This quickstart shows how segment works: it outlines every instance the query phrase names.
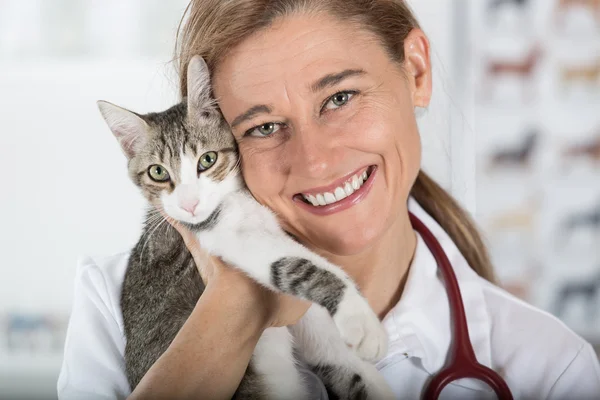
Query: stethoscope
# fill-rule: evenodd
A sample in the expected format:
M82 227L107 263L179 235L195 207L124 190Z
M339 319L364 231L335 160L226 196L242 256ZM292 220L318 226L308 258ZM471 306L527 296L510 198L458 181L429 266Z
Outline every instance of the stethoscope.
M451 315L451 327L453 335L449 351L448 359L442 370L432 377L425 387L422 399L427 400L437 400L443 389L449 384L459 379L468 378L479 380L490 386L501 400L513 400L512 395L508 386L501 376L491 369L479 363L476 358L469 336L464 307L457 280L449 260L437 239L423 223L415 216L409 212L410 221L414 230L418 232L433 255L444 280L448 295Z

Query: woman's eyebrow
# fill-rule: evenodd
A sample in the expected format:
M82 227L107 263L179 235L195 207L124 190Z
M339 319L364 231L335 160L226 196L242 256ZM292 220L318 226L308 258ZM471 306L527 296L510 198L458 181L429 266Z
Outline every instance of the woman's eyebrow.
M268 114L272 112L272 108L266 105L255 105L234 119L231 125L231 128L235 128L235 127L243 122L252 118L257 114L266 113Z
M309 87L311 92L315 93L329 87L333 86L350 77L365 74L366 72L361 69L347 69L337 73L328 74L314 82ZM231 128L234 128L243 122L252 118L258 114L264 113L268 114L272 112L272 107L262 104L253 106L246 111L235 118L231 124Z
M353 76L362 75L366 73L363 69L347 69L338 73L334 73L326 75L310 85L310 90L314 93L318 92L328 87L334 86L345 79Z

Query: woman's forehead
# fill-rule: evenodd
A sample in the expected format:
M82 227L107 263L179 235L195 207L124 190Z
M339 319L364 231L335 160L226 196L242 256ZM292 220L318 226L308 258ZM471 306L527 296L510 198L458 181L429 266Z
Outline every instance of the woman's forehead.
M367 72L372 64L377 62L383 51L370 33L357 29L356 25L351 25L329 17L293 16L279 21L271 27L250 37L233 49L219 65L215 74L215 91L219 97L234 95L244 98L255 93L262 93L266 90L273 89L273 85L294 86L294 91L303 88L308 90L311 83L325 75L349 69L361 69Z

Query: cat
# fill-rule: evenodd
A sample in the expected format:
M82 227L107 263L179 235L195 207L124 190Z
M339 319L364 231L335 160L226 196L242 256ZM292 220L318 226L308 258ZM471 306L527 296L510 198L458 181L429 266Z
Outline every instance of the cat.
M141 237L131 252L120 298L126 339L125 356L126 374L133 390L151 366L167 348L192 311L204 289L198 270L180 235L162 217L157 208L195 233L205 250L237 268L267 288L300 297L313 303L301 320L293 326L266 329L258 342L245 375L236 392L235 398L252 398L301 399L310 397L297 363L308 366L321 378L332 398L349 399L385 399L394 397L389 387L372 363L387 352L387 335L381 323L355 284L343 270L300 244L280 227L274 213L253 199L242 178L235 140L212 96L208 66L200 56L194 56L189 64L187 78L188 96L180 103L162 112L141 115L104 101L97 102L101 113L128 159L129 175L151 205Z

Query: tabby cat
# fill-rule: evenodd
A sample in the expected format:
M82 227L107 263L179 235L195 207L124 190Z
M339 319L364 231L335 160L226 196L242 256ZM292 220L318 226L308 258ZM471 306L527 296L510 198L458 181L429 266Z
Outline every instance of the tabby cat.
M196 266L180 235L164 219L157 208L195 233L205 250L244 272L259 283L272 290L293 295L314 303L302 319L294 326L266 329L256 347L245 375L236 393L236 398L301 399L311 396L298 365L308 366L321 378L331 397L346 399L393 398L391 391L372 363L386 353L387 337L382 325L356 286L342 269L310 251L285 233L270 210L256 202L245 186L240 171L235 141L211 94L209 69L203 59L198 55L191 60L188 70L188 98L163 112L140 115L103 101L98 102L101 113L127 156L129 174L151 205L142 235L131 253L122 288L121 303L126 338L125 359L127 376L133 390L148 370L170 344L192 311L204 288Z

